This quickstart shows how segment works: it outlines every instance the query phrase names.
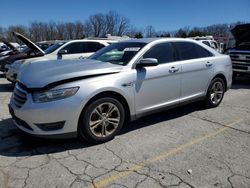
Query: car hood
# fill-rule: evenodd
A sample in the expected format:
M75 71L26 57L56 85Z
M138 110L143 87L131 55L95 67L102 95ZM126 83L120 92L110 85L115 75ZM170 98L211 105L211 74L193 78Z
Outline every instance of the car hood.
M250 24L240 24L242 25L238 25L234 27L231 31L231 32L233 35L236 41L236 43L237 45L243 42L250 42Z
M63 60L43 61L39 61L26 64L23 65L22 70L18 76L18 80L20 84L26 87L26 89L41 90L48 89L57 85L58 85L76 80L84 79L103 75L116 73L121 72L122 66L104 62L93 60L85 59L87 60Z
M25 44L31 49L35 51L37 51L43 54L44 56L45 52L34 43L30 40L19 33L15 32L13 32L14 35Z

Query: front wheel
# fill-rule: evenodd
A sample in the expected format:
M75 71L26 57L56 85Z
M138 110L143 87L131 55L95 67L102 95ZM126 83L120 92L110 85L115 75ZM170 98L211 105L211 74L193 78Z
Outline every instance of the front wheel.
M118 134L124 123L125 117L125 112L123 107L121 103L117 100L113 98L105 97L96 100L88 106L86 108L82 113L82 114L80 118L78 129L78 133L80 137L89 142L94 143L100 143L108 141L114 138L114 136Z
M208 89L205 101L206 106L211 108L212 107L217 107L221 102L224 96L225 90L225 85L224 81L220 78L216 78L212 80Z

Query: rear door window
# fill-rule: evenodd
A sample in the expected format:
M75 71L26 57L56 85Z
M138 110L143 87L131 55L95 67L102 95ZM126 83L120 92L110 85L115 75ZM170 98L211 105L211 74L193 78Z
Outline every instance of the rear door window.
M205 45L210 46L210 43L207 41L202 41L202 43L207 44Z
M157 59L159 64L161 64L175 61L175 52L173 47L171 43L159 43L161 44L157 44L147 51L143 56L143 58L153 58Z
M84 43L80 42L77 42L69 44L62 49L67 50L67 54L68 54L84 53L85 51L85 47Z
M86 53L96 52L97 51L106 46L98 42L86 42Z
M181 60L185 60L201 58L209 57L213 56L213 54L204 48L197 44L190 42L175 42L175 45L178 52L179 58Z

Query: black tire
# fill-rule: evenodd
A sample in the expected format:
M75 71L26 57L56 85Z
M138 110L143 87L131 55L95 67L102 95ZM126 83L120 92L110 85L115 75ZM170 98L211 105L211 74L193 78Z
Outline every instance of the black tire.
M83 111L80 117L79 122L78 129L78 133L79 137L90 143L96 144L106 142L112 139L118 134L122 127L124 123L125 119L125 111L123 105L116 99L108 97L104 97L96 100L87 106ZM106 103L115 105L117 111L118 110L119 110L119 114L120 120L118 125L113 132L109 135L104 137L98 136L97 137L93 131L90 127L90 121L93 116L94 111L98 106L108 104ZM113 125L108 123L108 126ZM105 126L103 125L99 125L100 127Z
M216 107L220 104L224 97L225 89L225 83L222 78L216 77L218 78L213 79L210 84L206 95L205 103L206 107L211 108ZM216 103L214 98L214 101L211 97L211 96L213 93L214 92L213 89L215 85L216 84L220 84L218 85L222 86L221 91L223 93L219 94L218 94L221 98Z
M237 74L236 72L233 72L232 79L233 82L236 80Z

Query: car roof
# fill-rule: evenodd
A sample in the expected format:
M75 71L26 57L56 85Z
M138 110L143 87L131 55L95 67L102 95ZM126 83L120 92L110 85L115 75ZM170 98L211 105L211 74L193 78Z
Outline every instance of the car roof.
M96 39L77 39L75 40L69 40L66 42L103 42L107 43L112 42L119 42L114 40L110 40Z
M195 40L186 38L143 38L141 39L133 39L122 41L120 42L134 42L149 43L158 41L159 42L166 42L177 41L196 42Z
M204 45L201 41L193 40L195 39L185 38L143 38L141 39L134 39L123 41L120 43L132 42L130 43L136 42L141 43L145 43L150 45L150 43L167 42L190 42L195 43L201 46L214 54L219 55L221 55L215 50L214 50L210 47L205 44Z
M38 44L52 44L64 42L67 42L67 40L53 40L49 41L40 41L36 43Z
M213 42L217 42L215 40L211 40L208 39L204 40L196 40L199 41L208 41L209 43L209 41Z

